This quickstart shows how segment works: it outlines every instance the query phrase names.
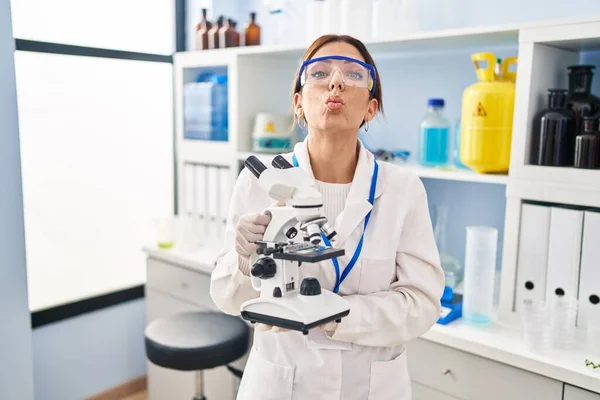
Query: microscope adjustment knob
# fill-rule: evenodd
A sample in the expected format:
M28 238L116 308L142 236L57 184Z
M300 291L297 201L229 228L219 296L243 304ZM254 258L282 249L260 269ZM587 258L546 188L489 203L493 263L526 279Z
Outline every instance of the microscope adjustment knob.
M281 298L282 296L281 288L279 287L275 287L273 290L273 297L276 298Z
M309 278L305 278L302 282L300 290L300 294L303 295L308 296L312 296L321 294L321 287L319 282L316 278L310 277Z
M276 271L276 263L272 258L268 257L262 257L252 266L251 270L251 274L256 277L262 279L266 279L271 278L275 275Z

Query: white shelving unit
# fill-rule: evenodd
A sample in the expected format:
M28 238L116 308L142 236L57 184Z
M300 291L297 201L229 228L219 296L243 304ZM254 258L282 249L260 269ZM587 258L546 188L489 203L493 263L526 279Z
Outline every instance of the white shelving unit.
M475 28L421 33L391 40L365 43L377 59L401 59L438 54L466 53L506 48L518 48L518 62L515 107L513 126L510 169L507 175L485 175L469 171L426 168L412 164L404 165L422 177L453 182L485 183L505 186L506 201L504 234L502 239L502 255L500 310L511 313L514 308L514 300L521 203L528 201L536 201L594 207L600 207L600 171L545 167L528 165L526 159L532 119L537 111L545 105L545 90L558 84L566 88L566 66L578 63L580 51L600 49L600 16L587 19L498 27ZM230 180L222 184L232 186L244 159L252 153L251 133L254 116L259 112L290 113L290 83L305 50L305 46L258 46L179 53L175 55L177 160L179 172L189 162L212 164L228 168ZM183 124L183 85L193 77L193 72L211 67L226 67L229 79L229 141L216 143L184 139ZM179 212L189 211L183 195L179 197ZM179 177L179 193L185 192L185 177ZM267 160L273 155L257 154ZM221 201L225 202L229 199L222 196Z

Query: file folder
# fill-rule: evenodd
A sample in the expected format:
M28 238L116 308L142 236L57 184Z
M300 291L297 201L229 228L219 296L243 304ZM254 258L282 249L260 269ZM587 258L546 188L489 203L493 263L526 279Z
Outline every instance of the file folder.
M580 259L582 240L584 211L557 207L552 207L550 215L550 226L548 248L547 272L546 287L546 301L550 301L554 298L566 296L567 297L578 298L578 293L580 269Z
M523 203L521 210L521 217L519 235L519 244L517 262L517 276L515 300L515 311L521 311L524 300L528 299L535 300L544 300L546 292L547 263L551 208L546 206Z
M584 215L580 273L579 294L579 309L577 323L578 327L583 329L587 328L587 321L590 319L600 319L600 212L585 211Z

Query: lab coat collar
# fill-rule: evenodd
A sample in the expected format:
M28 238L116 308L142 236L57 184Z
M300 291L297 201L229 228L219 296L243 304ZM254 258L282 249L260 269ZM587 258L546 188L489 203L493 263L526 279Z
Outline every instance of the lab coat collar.
M369 151L365 147L359 139L359 145L358 160L350 190L346 202L344 209L340 214L335 222L335 227L337 234L333 241L336 247L343 245L346 240L359 225L362 233L362 225L366 216L372 207L368 200L374 169L375 156ZM294 150L298 162L298 166L307 172L314 180L314 175L310 163L310 159L307 146L309 138L307 137L304 141L296 144ZM380 164L375 194L375 200L383 193L385 186L382 172L381 163Z

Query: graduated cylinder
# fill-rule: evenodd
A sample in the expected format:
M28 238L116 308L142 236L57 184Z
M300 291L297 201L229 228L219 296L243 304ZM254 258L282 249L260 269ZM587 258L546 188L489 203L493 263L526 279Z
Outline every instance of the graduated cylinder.
M475 65L476 73L479 81L471 85L464 90L462 100L460 154L460 159L463 164L480 173L505 173L509 169L515 90L516 72L509 72L509 66L517 62L517 57L509 57L501 62L491 53L474 53L471 58ZM487 64L484 68L483 61Z

